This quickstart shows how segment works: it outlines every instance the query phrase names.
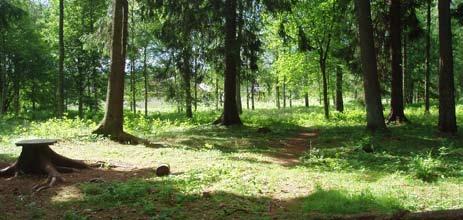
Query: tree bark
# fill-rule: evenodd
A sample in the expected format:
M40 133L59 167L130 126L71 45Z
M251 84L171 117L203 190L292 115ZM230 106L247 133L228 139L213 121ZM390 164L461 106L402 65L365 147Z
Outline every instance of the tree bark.
M252 110L255 110L255 80L253 80L251 86L251 104Z
M127 51L128 27L128 4L127 0L113 0L113 12L111 52L111 59L110 72L108 80L108 88L107 93L105 114L103 119L98 128L93 133L109 136L112 139L122 143L137 144L145 141L124 132L123 129L123 120L124 88L124 80Z
M63 106L65 105L64 100L64 58L65 54L64 49L64 0L60 0L59 3L59 63L58 78L57 105L57 112L56 112L58 117L62 117L64 112L65 107Z
M431 0L427 0L427 19L426 24L427 28L426 39L426 52L425 71L425 113L429 113L430 107L430 60L431 40Z
M380 92L380 87L378 79L376 54L374 44L372 20L371 19L371 10L370 1L360 0L355 0L357 11L357 19L359 26L361 57L364 79L364 84L365 100L367 116L367 129L373 132L386 129L384 118Z
M237 65L237 63L240 59L239 49L239 45L237 41L237 0L226 0L225 3L225 71L224 94L225 98L224 103L224 109L223 114L220 120L220 124L227 126L234 125L240 125L242 124L240 119L237 105L236 94Z
M401 4L401 0L391 0L390 7L390 30L391 40L390 45L392 70L391 93L391 112L388 118L388 123L394 122L398 122L400 123L408 121L404 113L404 101L403 86L402 53L402 37Z
M148 81L147 64L147 49L145 45L143 52L144 57L143 62L143 66L144 84L144 102L145 100L144 106L145 112L145 116L148 116Z
M343 112L344 110L343 91L343 73L341 68L339 67L337 67L336 80L336 110L339 112Z
M439 20L440 63L439 90L439 119L438 126L440 131L446 133L456 133L457 129L455 110L455 100L453 63L452 38L450 8L451 0L438 0Z
M283 90L282 94L283 100L283 108L286 108L286 76L284 76L283 85Z
M326 70L326 59L322 56L324 55L320 55L320 68L322 75L323 93L323 97L324 113L325 119L329 119L329 109L328 90L328 86Z
M280 88L277 84L276 89L276 105L279 110L281 108L280 103Z
M192 104L191 83L191 70L192 72L191 65L191 49L190 47L186 47L182 53L182 59L183 63L182 64L183 68L182 72L183 80L183 84L185 99L185 105L186 115L189 119L193 117L192 108Z

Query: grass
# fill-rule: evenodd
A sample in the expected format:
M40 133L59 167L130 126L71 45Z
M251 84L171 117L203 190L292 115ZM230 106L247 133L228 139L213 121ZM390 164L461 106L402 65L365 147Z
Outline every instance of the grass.
M34 137L61 138L62 142L55 148L58 152L70 157L94 161L103 160L109 163L120 163L136 165L140 171L155 166L160 163L169 163L175 175L160 178L149 172L139 176L132 176L135 171L105 171L110 176L131 176L127 180L109 180L104 183L91 183L85 182L55 189L57 195L47 194L39 202L30 196L18 201L18 207L33 204L29 216L48 218L57 217L67 219L91 219L97 216L112 216L117 209L121 218L180 219L293 219L309 217L313 214L331 215L371 212L388 213L403 209L415 211L463 208L463 170L463 140L461 132L452 137L443 136L436 132L437 110L433 108L430 115L424 115L419 107L410 107L406 113L413 124L391 126L388 133L371 136L364 130L364 112L358 107L348 105L346 113L332 113L331 120L325 120L320 107L271 110L246 111L242 116L245 126L227 128L209 125L220 113L213 111L196 112L194 119L188 119L180 114L166 112L153 114L148 117L127 114L125 127L130 132L163 144L167 147L154 149L141 146L123 146L90 134L97 122L94 118L78 119L71 116L64 119L49 119L32 121L28 119L6 118L0 121L0 161L12 162L20 150L12 145L15 140ZM282 146L290 142L302 130L318 133L318 137L311 138L310 149L300 155L299 163L289 165L281 162ZM268 127L272 131L269 135L256 132L259 127ZM460 105L457 110L459 120L463 120L463 109ZM374 153L366 153L363 149L366 145L374 149Z

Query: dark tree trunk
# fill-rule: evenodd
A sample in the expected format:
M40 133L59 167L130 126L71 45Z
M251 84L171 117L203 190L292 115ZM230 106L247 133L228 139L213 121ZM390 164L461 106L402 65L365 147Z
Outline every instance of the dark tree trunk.
M390 45L392 67L391 96L391 112L388 118L388 123L394 122L398 122L400 123L408 121L404 113L404 102L403 87L402 54L401 49L402 51L402 39L401 4L401 0L391 0L390 7L390 30L391 40Z
M240 72L241 67L236 68L238 69L237 79L236 86L236 94L237 106L239 114L242 114L243 110L242 106L241 93L241 81Z
M432 0L427 0L427 21L426 27L427 25L426 42L426 51L425 72L425 112L429 114L430 106L430 60L431 40L431 4Z
M239 115L237 103L236 96L237 63L240 59L239 46L236 35L237 35L237 0L226 0L225 3L225 69L224 96L225 96L224 105L224 110L222 115L219 121L220 124L228 126L231 125L242 125Z
M60 0L59 3L59 62L58 81L57 86L58 84L57 99L57 115L58 117L62 117L64 112L65 107L64 98L64 52L64 0Z
M309 106L309 96L308 92L305 92L304 96L305 102L305 107L308 108Z
M246 98L247 109L249 110L250 108L250 94L249 81L247 81L246 90L247 93Z
M143 52L144 57L143 62L143 66L144 84L144 101L145 116L149 115L148 114L148 81L147 64L147 49L145 45Z
M357 8L357 20L359 24L360 45L361 53L361 57L364 79L364 84L365 100L367 116L367 129L373 132L379 130L385 130L386 128L381 100L380 89L378 78L376 54L374 45L373 30L371 15L370 1L360 0L355 0Z
M336 110L339 112L343 112L344 110L343 91L343 73L341 68L339 67L337 67L336 80Z
M279 110L281 108L280 103L280 88L277 84L276 89L276 105Z
M324 111L324 115L326 119L329 119L329 109L328 90L328 86L326 70L326 59L322 56L324 55L320 55L320 68L322 75L323 93L323 99Z
M123 115L124 93L124 80L127 50L128 28L128 4L127 0L113 0L113 12L111 52L111 59L110 72L108 80L108 88L107 93L105 114L103 119L98 128L93 133L109 136L112 139L124 143L137 144L143 140L140 139L128 134L123 131Z
M283 86L283 90L282 94L283 102L283 108L286 108L286 78L284 75Z
M182 55L182 62L183 60L182 67L183 86L185 98L185 105L186 115L189 119L193 117L192 108L192 104L191 83L191 70L192 72L191 63L191 49L189 48L185 48Z
M251 85L251 96L252 110L255 110L255 82L254 79Z
M451 27L450 6L451 0L438 0L439 20L440 63L439 90L439 121L438 126L440 131L446 133L455 133L457 130L455 110L454 78L453 67L452 35Z
M218 74L215 79L215 88L216 104L216 110L220 109L219 108L219 103L220 99L219 94L219 83Z
M2 36L0 55L0 116L4 114L5 105L7 92L7 87L6 78L7 80L6 73L7 75L6 66L6 56L4 48L6 46L6 42L4 33L0 33L1 38Z

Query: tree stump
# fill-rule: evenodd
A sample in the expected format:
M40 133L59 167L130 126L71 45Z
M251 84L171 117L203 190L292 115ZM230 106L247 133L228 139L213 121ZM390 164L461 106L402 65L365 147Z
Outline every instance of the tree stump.
M54 186L57 181L65 181L60 173L69 173L83 169L90 168L86 164L80 161L70 159L60 155L53 151L49 146L57 143L57 140L51 139L35 139L33 140L24 140L16 143L16 146L22 147L22 151L17 161L11 165L5 168L0 170L0 177L16 177L21 174L44 175L48 175L47 181L41 184L39 184L33 187L34 192L38 192Z

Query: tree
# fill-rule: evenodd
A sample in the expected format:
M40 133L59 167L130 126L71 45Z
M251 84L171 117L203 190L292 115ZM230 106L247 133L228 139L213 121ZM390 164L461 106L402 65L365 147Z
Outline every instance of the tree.
M430 106L430 61L431 53L430 55L431 45L431 4L432 0L427 0L426 26L427 27L426 34L426 50L425 71L425 112L429 114Z
M439 41L440 63L439 86L439 118L438 127L441 132L448 133L455 133L457 130L455 110L455 98L454 83L453 62L452 39L450 6L451 0L438 0L439 26Z
M336 67L336 110L339 112L343 112L344 110L343 91L343 86L342 88L343 82L343 72L340 66Z
M402 52L402 40L401 1L399 0L391 0L390 7L390 21L389 25L391 42L390 41L392 78L391 85L391 112L388 118L388 123L395 122L399 122L399 123L408 121L404 113L404 104L403 85Z
M370 1L359 0L355 0L357 8L357 19L359 26L361 58L364 78L364 84L365 100L367 116L367 129L373 132L386 129L383 112L380 93L380 87L378 79L376 54L374 45L372 21L371 18L371 10Z
M242 123L240 119L238 109L236 97L237 63L239 59L239 49L237 39L237 0L226 0L225 3L225 69L224 92L224 106L223 113L221 117L217 122L223 125L229 126L232 125L241 125Z
M108 82L107 98L104 118L94 133L110 137L112 139L124 143L138 144L142 140L124 132L123 129L123 117L124 89L124 80L126 61L128 33L128 18L129 14L128 9L128 4L127 0L113 0L113 6L111 50L111 61L110 72Z
M59 3L59 64L58 81L57 102L58 100L57 107L57 116L60 117L63 115L65 106L64 99L64 58L65 54L64 43L64 0L60 0Z

